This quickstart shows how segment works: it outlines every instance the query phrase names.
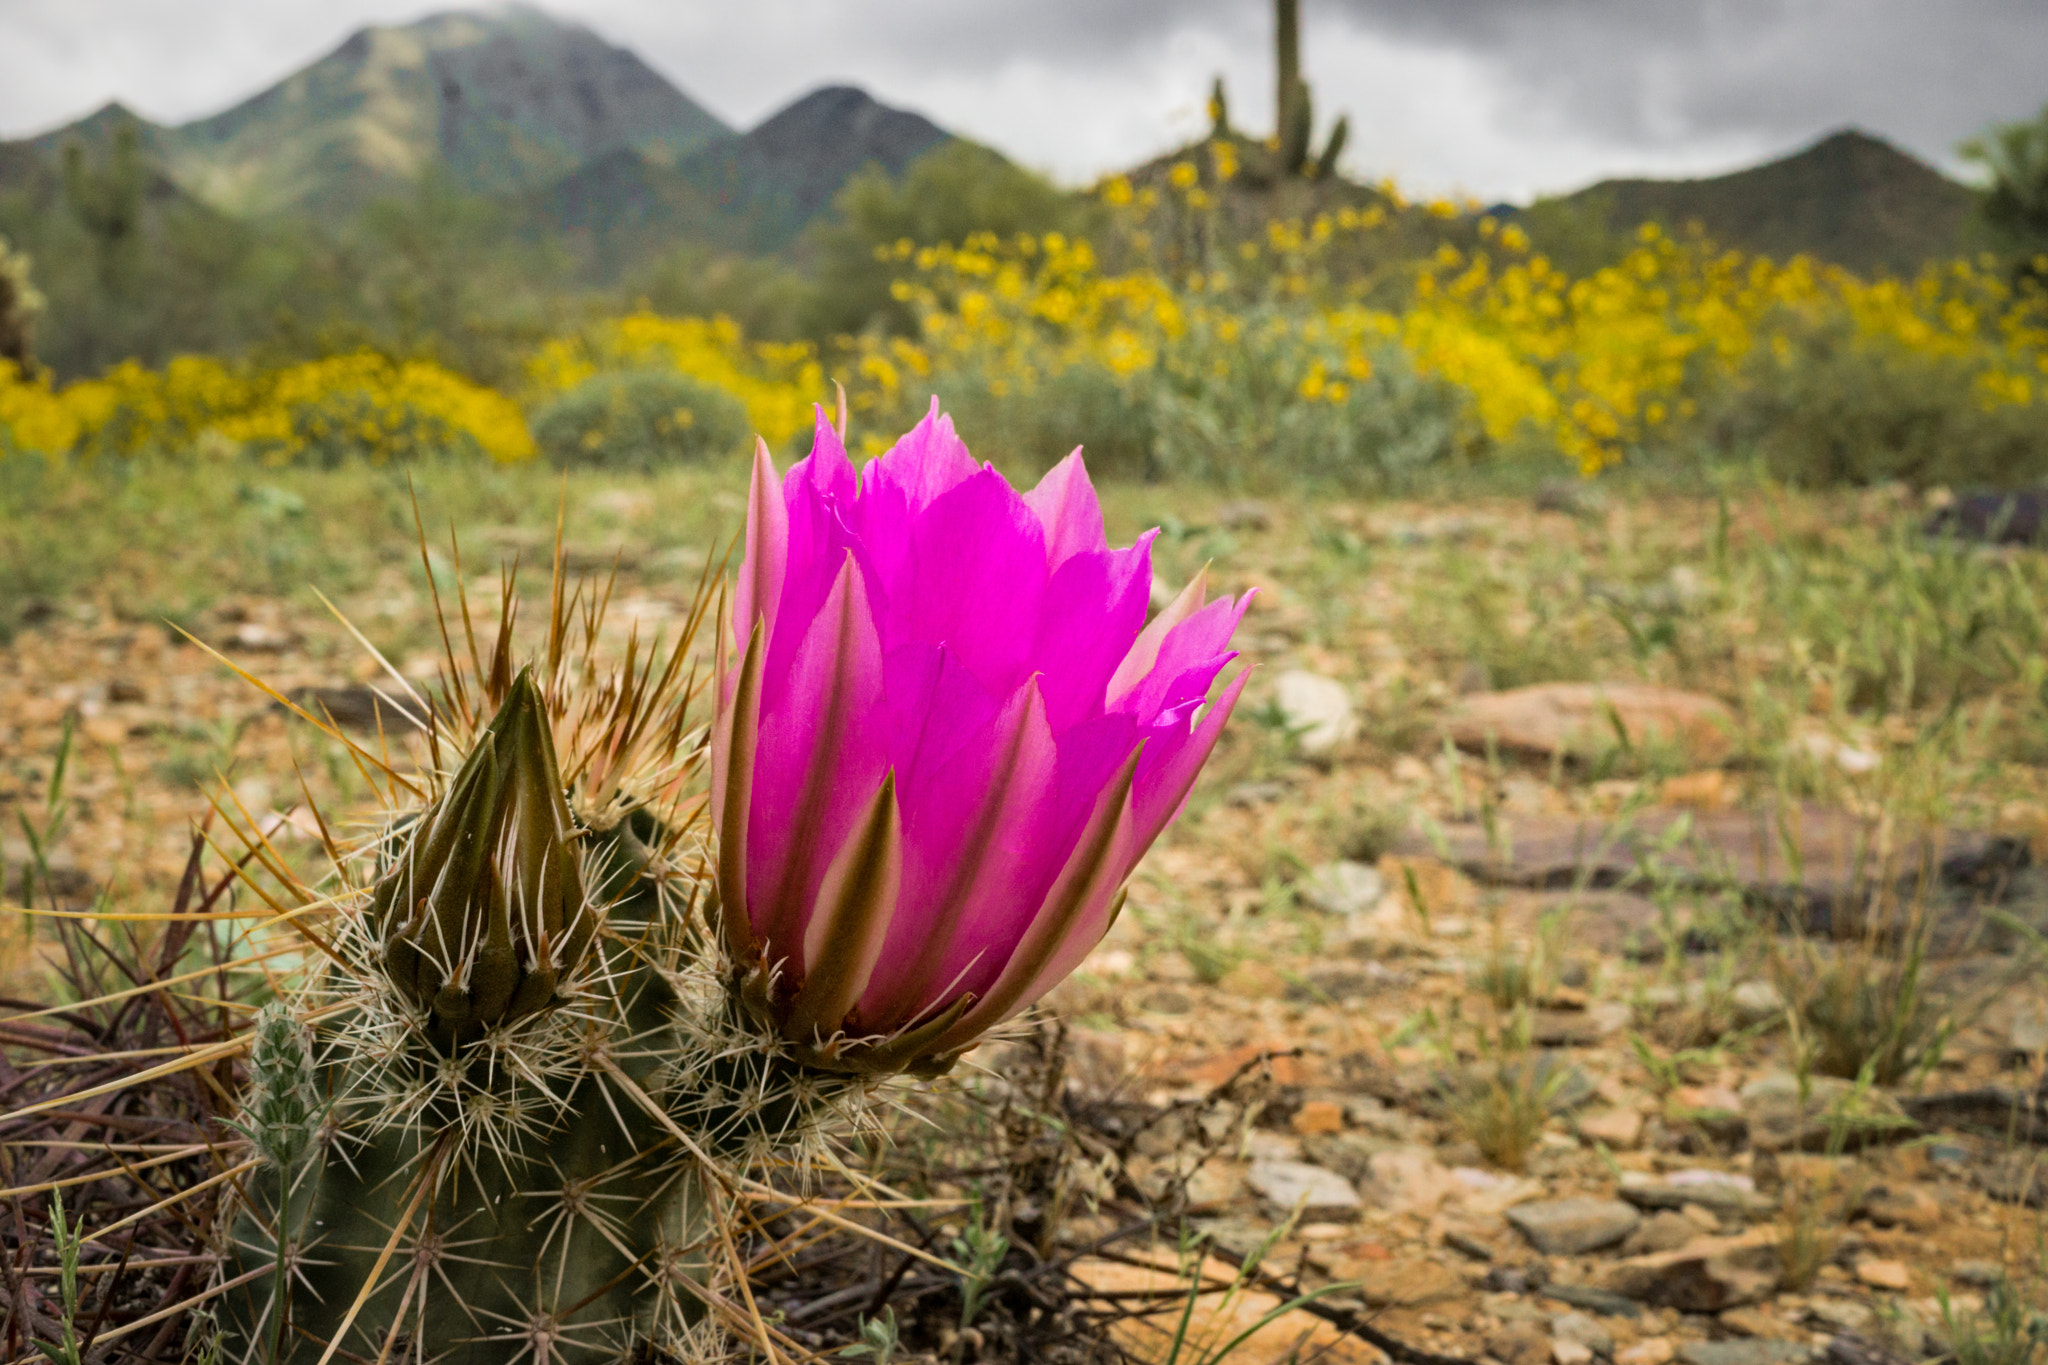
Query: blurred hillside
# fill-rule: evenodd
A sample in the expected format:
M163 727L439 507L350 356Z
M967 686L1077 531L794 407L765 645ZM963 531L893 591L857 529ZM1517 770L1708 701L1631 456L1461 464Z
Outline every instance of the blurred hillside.
M1975 197L1969 189L1882 139L1854 129L1837 132L1785 158L1723 176L1685 180L1616 179L1537 206L1536 221L1576 219L1624 237L1638 224L1653 220L1676 232L1696 224L1716 241L1748 253L1786 259L1803 253L1866 274L1911 275L1926 263L1955 255L1969 248Z
M972 231L1089 235L1106 261L1191 268L1262 243L1272 223L1371 213L1381 230L1352 237L1329 265L1357 296L1391 304L1438 247L1473 248L1483 217L1449 205L1406 205L1390 186L1362 185L1333 172L1342 130L1314 157L1305 101L1293 151L1219 122L1222 133L1109 179L1160 207L1133 236L1130 215L1104 215L1101 194L1064 192L990 151L848 86L813 90L748 131L732 130L630 51L534 8L509 6L364 29L315 62L225 112L178 126L156 125L115 104L36 138L0 144L0 235L33 260L35 283L50 302L35 327L35 353L64 379L96 373L126 358L156 365L183 351L286 361L358 346L435 359L489 383L507 382L513 357L536 339L645 303L663 312L732 315L753 337L819 341L860 331L907 332L911 314L892 291L907 258L878 266L877 250L961 243ZM1511 213L1542 253L1575 274L1621 259L1644 220L1780 259L1803 253L1867 274L1908 274L1975 244L1974 193L1879 139L1845 131L1781 161L1709 180L1613 181ZM1177 197L1175 176L1198 172L1207 207Z

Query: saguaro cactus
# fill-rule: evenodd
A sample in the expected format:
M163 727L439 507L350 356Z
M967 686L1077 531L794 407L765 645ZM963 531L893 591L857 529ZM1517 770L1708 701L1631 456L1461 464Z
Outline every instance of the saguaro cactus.
M1340 116L1321 155L1312 160L1313 106L1310 88L1301 74L1300 0L1275 0L1276 102L1276 134L1281 174L1326 177L1335 173L1338 158L1348 137L1348 119Z

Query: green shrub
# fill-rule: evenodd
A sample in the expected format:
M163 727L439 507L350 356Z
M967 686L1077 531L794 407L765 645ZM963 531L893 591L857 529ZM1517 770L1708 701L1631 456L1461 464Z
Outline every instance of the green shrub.
M531 427L542 456L557 467L597 467L616 470L650 471L678 463L700 463L741 452L750 430L745 406L728 392L673 371L647 369L598 374L560 395L536 412Z
M1304 372L1313 358L1293 336L1248 320L1237 336L1191 334L1168 361L1156 391L1154 471L1162 477L1253 489L1308 485L1357 492L1382 492L1403 486L1417 472L1452 460L1469 447L1475 435L1467 401L1450 385L1418 375L1404 351L1390 344L1377 349L1369 378L1343 380L1339 401L1302 396ZM1341 363L1328 367L1341 377Z
M1710 413L1714 438L1724 449L1753 450L1773 475L1808 487L1901 480L1914 484L2026 484L2048 475L2048 434L2037 407L2007 404L1987 407L1978 383L1984 367L1970 357L1925 354L1888 339L1860 335L1843 319L1832 325L1796 327L1783 334L1781 346L1759 346Z
M985 381L973 373L949 375L944 386L945 405L978 457L989 459L1017 478L1044 471L1080 445L1092 477L1138 480L1151 477L1156 429L1149 381L1143 376L1121 379L1102 366L1083 362L1043 379L1027 395Z

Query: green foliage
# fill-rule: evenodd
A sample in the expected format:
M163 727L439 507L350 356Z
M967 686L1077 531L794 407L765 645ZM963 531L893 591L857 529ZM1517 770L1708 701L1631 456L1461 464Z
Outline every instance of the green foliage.
M1465 400L1450 385L1420 376L1404 352L1392 344L1375 351L1371 376L1347 381L1342 400L1303 399L1300 344L1255 311L1234 336L1197 326L1168 359L1153 396L1156 431L1153 471L1165 478L1196 480L1233 488L1324 487L1356 492L1382 492L1401 487L1421 470L1452 462L1475 442L1474 426Z
M643 369L597 374L551 401L534 415L531 429L544 458L556 466L648 471L679 463L700 463L741 453L750 430L745 407L730 394L673 371Z
M2048 262L2040 258L2048 252L2048 105L2035 119L2002 126L1962 145L1963 156L1981 167L1991 179L1980 205L1981 216L2022 259L2022 271L2048 284Z
M626 281L619 295L664 315L680 317L731 317L751 339L786 340L798 338L813 294L810 277L781 258L719 253L704 245L679 244Z
M1013 391L1001 391L977 373L957 374L943 396L959 430L977 453L1020 476L1046 469L1080 446L1094 478L1144 479L1152 474L1156 435L1154 407L1146 385L1124 381L1101 366L1083 362L1044 379L1023 402Z
M972 233L987 231L1005 237L1021 232L1078 231L1086 224L1086 205L1041 177L974 143L954 139L918 158L895 180L872 164L854 176L834 200L832 217L813 229L806 244L814 265L814 292L803 312L803 332L813 336L851 334L873 327L906 334L914 329L911 313L892 297L891 285L909 266L892 255L899 242L920 246L961 243Z
M31 280L29 257L13 250L5 237L0 235L0 364L11 363L18 372L31 372L36 368L31 346L33 324L46 302Z
M2003 1275L1986 1290L1982 1308L1974 1312L1957 1310L1944 1287L1936 1292L1944 1328L1955 1365L2034 1365L2048 1358L2048 1311L2042 1311L2038 1294L2031 1296Z
M1844 319L1827 325L1793 327L1786 348L1759 347L1706 419L1715 441L1726 452L1752 451L1774 476L1806 486L1903 480L1913 484L1964 483L2018 486L2048 476L2048 429L2029 405L1990 404L1978 381L1984 369L1972 359L1920 353L1883 337L1855 334Z

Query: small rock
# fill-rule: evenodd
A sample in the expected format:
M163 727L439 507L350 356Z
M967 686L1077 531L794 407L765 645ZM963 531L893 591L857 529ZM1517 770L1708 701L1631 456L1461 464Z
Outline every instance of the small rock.
M1849 1137L1911 1127L1895 1099L1876 1089L1859 1090L1852 1082L1834 1077L1811 1076L1803 1101L1799 1078L1786 1073L1768 1073L1743 1086L1740 1099L1752 1146L1763 1152L1827 1144L1834 1130L1846 1129Z
M1581 1136L1589 1141L1598 1142L1617 1150L1633 1150L1640 1142L1645 1122L1642 1114L1631 1108L1618 1108L1583 1117L1578 1121L1578 1130Z
M1458 1180L1429 1151L1415 1146L1373 1153L1368 1160L1367 1190L1375 1207L1390 1212L1428 1213L1461 1189Z
M1803 1343L1774 1340L1751 1339L1710 1342L1686 1342L1678 1348L1679 1359L1686 1365L1795 1365L1808 1359L1812 1353L1811 1347Z
M1349 860L1340 860L1315 867L1295 884L1296 895L1305 903L1335 915L1350 916L1362 914L1374 908L1385 893L1385 883L1380 873L1372 866Z
M1896 1291L1904 1291L1909 1287L1910 1277L1908 1269L1903 1262L1881 1259L1866 1259L1858 1262L1855 1267L1856 1278L1861 1282L1874 1288Z
M1616 722L1636 747L1676 748L1699 767L1720 764L1733 751L1734 713L1713 697L1642 684L1551 683L1466 697L1446 720L1449 735L1461 747L1482 751L1490 740L1500 748L1551 756L1593 757L1617 747Z
M1943 1206L1925 1190L1916 1186L1899 1187L1879 1186L1870 1190L1861 1201L1860 1211L1874 1223L1887 1227L1902 1226L1912 1231L1925 1232L1937 1228L1944 1220Z
M1638 1207L1648 1209L1682 1209L1690 1204L1721 1213L1748 1217L1771 1212L1776 1207L1769 1198L1758 1193L1752 1176L1701 1168L1689 1168L1664 1174L1660 1177L1640 1172L1623 1172L1618 1190L1621 1198Z
M1252 1191L1280 1212L1292 1211L1299 1205L1303 1219L1311 1221L1334 1221L1354 1217L1363 1205L1356 1189L1340 1175L1325 1168L1296 1161L1261 1160L1252 1162L1247 1180Z
M1290 1120L1290 1127L1298 1134L1305 1136L1335 1134L1345 1128L1345 1112L1339 1104L1325 1100L1306 1101Z
M1612 1332L1592 1317L1582 1312L1572 1312L1553 1316L1550 1326L1553 1339L1578 1343L1586 1347L1594 1354L1604 1357L1613 1355L1615 1343Z
M1700 1234L1698 1227L1681 1213L1669 1209L1655 1213L1643 1222L1623 1243L1621 1251L1624 1256L1641 1256L1677 1250L1685 1246Z
M1798 1328L1759 1307L1747 1306L1728 1310L1718 1315L1718 1320L1724 1328L1742 1337L1772 1340L1801 1340L1802 1336Z
M1550 1354L1553 1365L1590 1365L1596 1354L1591 1348L1580 1342L1553 1338L1550 1347Z
M1396 1258L1381 1260L1345 1260L1334 1265L1331 1272L1334 1279L1359 1281L1360 1293L1369 1305L1376 1307L1409 1307L1461 1297L1466 1293L1466 1282L1458 1273L1433 1261L1417 1257Z
M1628 1204L1619 1201L1580 1197L1520 1204L1506 1211L1506 1218L1540 1251L1549 1255L1578 1255L1623 1241L1641 1223L1640 1214Z
M2016 1012L2009 1029L2009 1046L2012 1051L2031 1057L2038 1057L2048 1052L2048 1011L2037 1008L2023 1008Z
M1949 1271L1950 1277L1960 1283L1979 1288L1989 1288L2004 1281L2007 1277L2003 1266L1996 1262L1985 1260L1961 1260L1952 1264Z
M1817 1297L1808 1304L1806 1316L1808 1323L1827 1329L1852 1332L1860 1332L1871 1326L1877 1314L1868 1304L1849 1299L1826 1297Z
M1493 1250L1487 1243L1463 1231L1454 1228L1445 1230L1443 1241L1445 1245L1474 1260L1485 1262L1491 1262L1493 1255Z
M1638 1305L1625 1297L1582 1285L1560 1284L1544 1284L1540 1291L1548 1297L1588 1311L1614 1317L1633 1318L1639 1316L1641 1311Z
M1675 1358L1675 1350L1671 1342L1663 1337L1647 1337L1621 1350L1615 1357L1616 1365L1667 1365Z
M1360 725L1347 687L1336 679L1304 670L1288 670L1275 679L1275 702L1284 723L1296 736L1303 754L1315 755L1328 753L1356 738Z
M1717 1312L1763 1299L1774 1291L1782 1275L1774 1232L1759 1230L1733 1237L1702 1237L1675 1251L1628 1258L1603 1268L1597 1286L1646 1304L1689 1312Z
M1740 1023L1745 1026L1754 1024L1768 1018L1777 1018L1783 1015L1786 1002L1774 983L1762 980L1750 980L1739 983L1730 991L1728 1000Z
M288 648L294 641L290 635L258 622L248 621L238 624L229 637L235 646L250 652L280 652Z

